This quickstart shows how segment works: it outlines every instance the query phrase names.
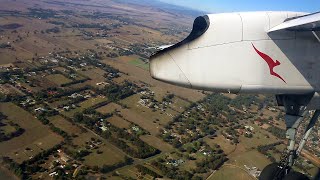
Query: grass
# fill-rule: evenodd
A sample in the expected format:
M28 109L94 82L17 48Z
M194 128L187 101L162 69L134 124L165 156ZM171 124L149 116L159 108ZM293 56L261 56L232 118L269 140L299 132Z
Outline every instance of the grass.
M0 156L8 156L14 159L15 161L20 162L29 159L29 157L33 156L44 150L48 149L61 142L64 139L58 135L53 133L47 126L45 126L39 121L26 111L17 106L12 103L0 103L0 108L2 113L6 115L11 121L18 124L22 128L26 130L23 134L8 141L0 143ZM32 151L25 151L26 147L32 149Z
M146 63L139 58L137 59L131 60L129 63L132 65L139 67L145 70L149 70L149 63Z
M249 180L251 179L253 180L256 179L251 176L244 170L243 169L232 166L223 166L223 167L214 173L208 180L221 180L230 179L245 180Z
M72 81L64 76L65 75L59 74L54 74L46 76L46 80L47 79L52 82L58 85L58 86L62 86L60 85L68 83L72 82Z

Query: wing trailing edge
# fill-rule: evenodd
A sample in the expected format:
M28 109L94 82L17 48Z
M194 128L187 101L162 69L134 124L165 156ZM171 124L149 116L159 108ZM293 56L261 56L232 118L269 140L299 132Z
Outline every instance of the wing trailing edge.
M320 12L318 12L316 13L308 14L303 16L299 16L294 18L290 18L286 20L283 23L276 26L272 28L268 31L269 33L281 30L300 31L319 31L320 29Z

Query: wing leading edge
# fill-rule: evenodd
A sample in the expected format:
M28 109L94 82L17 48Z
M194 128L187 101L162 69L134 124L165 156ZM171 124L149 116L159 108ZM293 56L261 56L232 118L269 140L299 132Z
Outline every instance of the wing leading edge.
M320 12L318 12L316 13L308 14L303 16L299 16L292 19L288 19L284 22L283 23L272 28L268 31L269 33L272 32L282 30L301 31L316 31L320 30Z

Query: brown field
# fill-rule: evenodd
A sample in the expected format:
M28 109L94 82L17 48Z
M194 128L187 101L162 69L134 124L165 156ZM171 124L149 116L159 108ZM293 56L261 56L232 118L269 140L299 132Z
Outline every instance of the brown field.
M11 103L0 103L0 108L2 113L4 114L15 123L16 123L22 128L26 131L20 136L7 141L0 144L0 155L8 156L12 158L18 162L21 162L36 154L40 152L44 149L48 149L61 142L63 138L53 133L49 128L43 125L29 113L17 106ZM33 151L24 151L28 147Z
M131 61L139 58L140 57L136 55L132 55L130 56L121 56L116 59L118 59L122 61L123 62L130 62Z
M155 125L149 120L145 118L146 117L128 109L123 109L122 108L121 113L125 119L138 125L149 132L153 135L155 135L159 133L160 127Z
M227 162L236 165L240 167L244 167L244 165L246 165L250 167L256 167L260 169L261 170L267 165L271 163L271 161L267 159L264 155L260 153L256 150L251 150L233 157L230 157L230 160Z
M112 117L107 119L108 121L109 122L113 125L119 128L123 128L128 129L130 126L132 124L127 121L117 116L112 116Z
M66 132L70 135L75 134L80 134L82 133L80 128L79 128L75 125L74 125L62 117L58 115L57 116L49 117L50 122L55 126L61 129Z
M219 136L213 139L207 138L204 139L207 144L212 147L213 147L215 143L216 144L220 145L222 150L226 153L224 154L229 154L233 152L235 150L236 146L231 144L230 141L229 141L221 135L219 135Z
M163 152L169 152L175 149L171 146L171 145L156 137L151 135L142 135L144 136L140 136L140 139L147 143L148 144L162 151Z
M99 145L98 149L90 150L93 152L92 153L84 158L85 159L84 163L87 165L92 166L100 166L100 167L105 164L107 165L111 165L118 162L122 161L125 155L122 151L108 142L104 139L103 139L89 131L88 132L80 134L79 136L73 139L73 143L78 146L78 148L74 150L80 149L84 149L85 145L86 147L86 142L90 141L91 138L99 139L103 142L101 143L103 144ZM97 150L99 150L103 152L102 154L96 154Z
M96 150L95 150L89 155L84 158L85 159L84 163L90 166L97 166L101 167L104 165L112 165L119 162L123 161L125 155L122 153L117 149L107 142L100 147ZM97 153L97 150L102 151L101 155Z
M0 84L0 92L5 94L18 95L25 95L24 93L13 86L9 84Z
M115 103L110 103L106 105L97 109L96 110L101 113L104 114L106 114L114 112L115 110L119 110L123 108L119 105Z
M139 104L138 101L140 100L140 96L141 95L137 94L120 101L122 103L126 105L130 108L130 110L135 112L143 116L148 118L149 122L149 123L153 123L155 125L159 126L163 126L169 122L174 116L178 114L178 113L168 108L165 112L158 110L154 112L153 113L152 109L146 107Z
M169 106L176 111L181 112L182 112L186 109L189 104L190 106L190 103L178 97L174 97L172 100L172 104Z
M225 165L220 169L212 174L208 180L222 180L229 179L246 180L255 180L255 178L251 176L247 173L243 167L239 167L230 165Z
M55 74L51 75L45 76L47 77L45 78L52 82L58 85L58 86L62 86L60 85L65 84L71 82L71 80L60 74Z

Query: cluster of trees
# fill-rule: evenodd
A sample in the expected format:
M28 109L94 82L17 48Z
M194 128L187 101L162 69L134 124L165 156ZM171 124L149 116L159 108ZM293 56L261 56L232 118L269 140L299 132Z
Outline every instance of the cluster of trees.
M34 8L28 8L29 11L28 14L30 17L45 19L52 18L56 17L57 13L56 11L50 9Z
M3 29L17 29L23 26L22 24L15 23L12 23L8 24L0 25L0 28Z
M53 21L48 21L48 23L56 25L65 25L65 23L60 21L56 21L52 20Z
M11 45L7 43L0 43L0 49L9 48L11 47Z
M242 109L242 106L248 107L252 105L254 103L258 103L259 101L258 97L255 95L238 95L236 98L231 101L230 100L230 105L238 109Z
M135 86L133 83L126 81L125 83L121 85L115 84L110 84L110 85L105 87L101 92L102 93L108 97L111 101L117 101L123 99L132 95L135 94L134 90Z
M162 100L162 101L171 102L173 101L171 100L175 97L174 94L169 94L165 96L164 96Z
M104 25L97 23L87 24L81 23L83 24L75 24L71 26L74 28L91 28L105 30L111 30L105 25Z
M208 110L215 113L218 113L222 111L228 111L229 109L228 105L231 103L231 99L219 93L213 93L209 95L202 101L207 105Z
M52 28L50 28L45 30L46 33L60 33L61 32L60 28L56 27ZM41 33L44 33L44 31L41 31Z
M276 151L279 153L280 153L275 147L284 143L280 141L278 142L266 145L259 145L257 149L259 152L267 156L268 158L268 160L269 158L271 162L276 162L276 159L273 157L272 157L270 153L267 152L271 150Z
M7 141L15 137L17 137L23 134L25 131L24 129L20 127L16 124L14 124L15 131L10 133L6 134L1 130L0 131L0 142ZM0 122L0 128L2 124Z
M281 139L285 139L286 138L286 134L285 130L282 129L275 126L272 126L267 129L267 131L268 131L274 135L275 136Z
M216 155L208 157L204 160L200 162L197 162L197 168L195 170L196 173L205 173L211 170L216 170L224 164L228 159L225 154L219 154L217 155Z
M114 136L110 134L106 136L113 144L117 146L125 152L131 156L138 158L144 159L155 155L160 153L160 150L157 149L149 145L143 141L136 135L130 134L124 130L110 125L109 129L114 132ZM134 148L130 147L125 141L121 140L124 139L134 146Z
M76 84L83 83L91 79L89 78L83 78L85 79L75 80L67 83L61 84L61 87L65 87Z

